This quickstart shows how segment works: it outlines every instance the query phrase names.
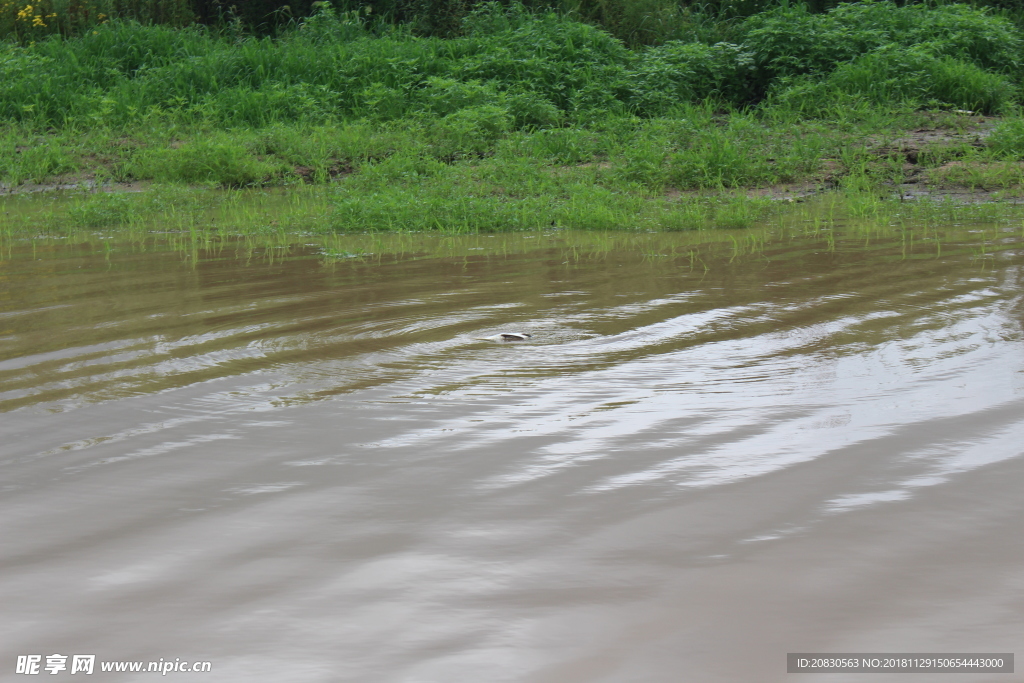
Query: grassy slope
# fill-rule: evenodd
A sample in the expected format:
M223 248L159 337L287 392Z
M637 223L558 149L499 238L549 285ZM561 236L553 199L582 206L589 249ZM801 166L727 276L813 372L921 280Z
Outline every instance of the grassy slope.
M198 32L114 22L71 42L52 40L0 52L0 180L10 188L26 182L143 181L247 187L311 183L325 186L315 193L319 230L401 229L494 230L549 226L669 228L743 224L771 210L769 203L735 191L791 183L888 195L908 174L937 183L1013 190L1021 186L1024 123L1014 112L1022 39L1013 24L963 6L901 8L882 2L842 7L823 16L785 8L753 17L732 31L736 43L672 42L636 53L598 29L557 16L491 9L470 16L464 36L448 40L415 37L399 29L371 31L357 15L322 14L279 40L230 40ZM972 123L966 116L922 114L920 109L1001 111L1010 114L985 146L955 143L923 150L908 171L903 151L885 143L921 126L955 129ZM88 224L121 224L149 211L140 199L83 198L70 215Z

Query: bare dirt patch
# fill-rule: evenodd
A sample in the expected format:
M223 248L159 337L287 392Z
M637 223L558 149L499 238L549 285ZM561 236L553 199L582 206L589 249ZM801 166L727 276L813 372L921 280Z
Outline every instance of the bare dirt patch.
M0 195L7 194L30 194L63 191L123 192L141 192L146 190L152 183L148 181L140 181L120 182L106 181L98 182L93 177L85 176L66 176L52 182L36 183L24 183L12 186L0 182Z
M353 167L348 164L337 162L326 168L326 176L332 179L347 176L354 172ZM294 174L305 183L313 183L317 181L317 169L308 166L300 165L294 165Z
M903 201L925 198L942 198L967 203L994 201L1018 201L1018 195L1024 195L1024 165L1014 162L965 161L961 159L974 149L984 148L987 139L1001 119L997 117L974 116L952 113L945 113L932 116L932 123L891 138L871 138L866 140L869 153L877 165L898 163L903 178L883 184ZM749 196L762 196L783 201L799 201L803 198L839 187L848 171L838 159L825 159L820 170L814 177L801 182L781 183L770 187L748 190ZM950 159L937 166L927 166L943 159Z

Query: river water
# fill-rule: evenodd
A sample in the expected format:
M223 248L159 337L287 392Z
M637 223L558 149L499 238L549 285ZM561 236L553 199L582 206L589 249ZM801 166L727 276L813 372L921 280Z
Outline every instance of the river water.
M785 681L787 652L1023 652L1024 639L1024 317L1021 231L960 229L927 233L739 233L696 247L691 235L659 235L640 245L596 235L579 247L568 235L413 239L400 249L325 260L316 245L256 251L231 244L192 253L156 246L7 242L0 263L0 604L1 680L13 679L17 655L95 654L98 661L210 661L213 674L169 674L170 679L291 682L538 682ZM527 343L501 343L475 339L506 330L530 332ZM861 681L864 675L802 674L799 681ZM1021 680L1018 673L954 677L974 681ZM97 680L152 680L152 674L96 674ZM872 683L906 678L879 673Z

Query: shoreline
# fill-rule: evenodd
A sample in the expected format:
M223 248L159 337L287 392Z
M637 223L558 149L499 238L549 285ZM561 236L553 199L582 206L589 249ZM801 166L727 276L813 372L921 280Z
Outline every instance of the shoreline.
M400 183L414 177L419 190L442 184L459 174L472 176L457 189L472 193L476 185L501 184L502 164L554 183L534 194L557 201L565 179L586 183L588 175L595 188L603 186L649 203L738 197L775 202L800 202L831 193L859 191L905 201L928 199L963 203L1002 202L1014 204L1024 201L1024 164L988 155L987 140L1006 119L961 112L917 112L899 129L890 120L886 130L833 131L833 136L846 135L849 144L836 146L805 165L804 171L778 169L789 176L775 182L735 182L727 187L676 186L668 182L638 183L628 177L630 160L616 153L577 158L577 163L567 164L543 155L502 156L501 150L491 155L443 162L431 157L429 149L415 150L411 155L397 148L379 149L376 155L364 154L362 159L321 158L318 167L345 168L344 172L322 173L313 170L316 160L293 158L293 172L246 185L207 182L160 181L153 178L114 177L126 162L86 147L83 156L94 161L94 167L31 182L0 182L0 198L65 195L82 200L94 195L145 194L162 185L176 185L180 192L205 192L215 188L228 193L259 191L286 194L305 189L329 191L365 181L399 158L413 166L392 174ZM557 135L599 137L601 132L577 127L532 133L532 137ZM670 119L631 122L636 130L679 123ZM513 203L518 199L516 191L494 186L490 191ZM172 153L194 143L177 140L165 148ZM716 126L727 129L730 117L717 117ZM805 122L824 138L819 122ZM670 152L666 150L656 161L666 165ZM269 155L252 155L257 162L267 163ZM750 158L734 160L736 164L757 162ZM367 131L368 125L346 124ZM520 139L530 141L531 134L519 134ZM245 154L241 143L235 149Z

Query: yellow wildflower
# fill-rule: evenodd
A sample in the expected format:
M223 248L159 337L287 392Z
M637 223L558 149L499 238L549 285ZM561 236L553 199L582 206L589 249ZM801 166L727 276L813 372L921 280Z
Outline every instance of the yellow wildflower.
M33 13L33 9L32 5L26 5L23 9L18 12L17 16L19 20L28 21L32 17Z

